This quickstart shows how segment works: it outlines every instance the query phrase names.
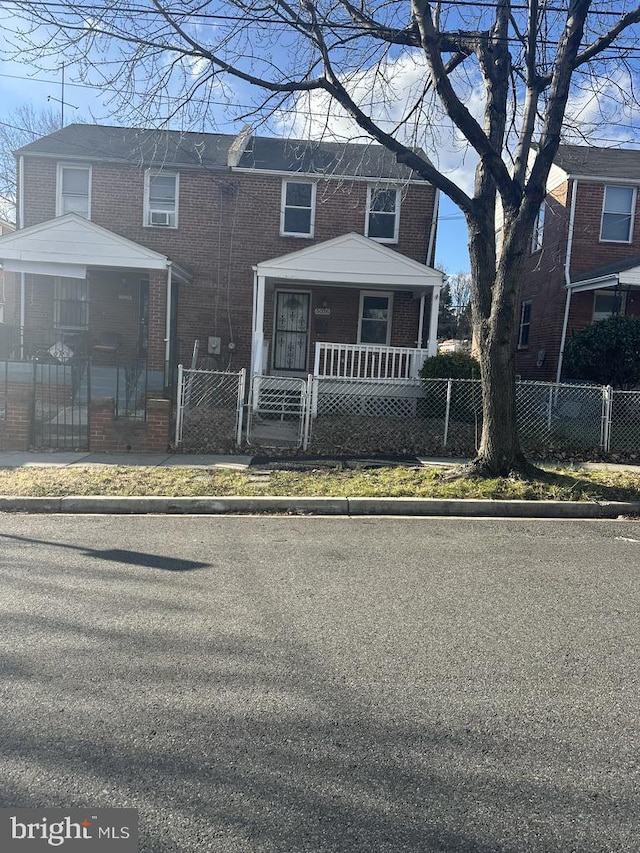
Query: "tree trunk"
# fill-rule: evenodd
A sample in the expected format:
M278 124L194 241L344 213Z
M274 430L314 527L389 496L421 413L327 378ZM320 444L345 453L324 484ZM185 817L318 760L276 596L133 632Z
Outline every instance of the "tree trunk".
M471 234L470 247L471 268L475 287L474 300L474 335L479 353L483 395L483 422L480 446L471 466L471 473L480 476L529 476L537 470L526 461L519 442L516 408L515 360L519 330L520 288L519 279L528 237L514 234L513 230L505 228L508 237L496 270L494 246L487 247L487 236L477 231Z

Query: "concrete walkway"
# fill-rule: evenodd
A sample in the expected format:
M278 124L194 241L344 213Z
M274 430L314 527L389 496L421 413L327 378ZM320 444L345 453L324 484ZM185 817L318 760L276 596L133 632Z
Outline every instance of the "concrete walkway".
M248 467L253 457L246 455L208 455L164 453L166 454L128 453L118 454L62 451L58 452L26 452L6 451L0 453L0 468L33 467L69 467L87 465L110 466L190 467L243 469Z

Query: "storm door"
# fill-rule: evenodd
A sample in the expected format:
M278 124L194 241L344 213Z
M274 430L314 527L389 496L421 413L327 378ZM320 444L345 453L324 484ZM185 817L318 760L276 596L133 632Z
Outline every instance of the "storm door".
M277 291L276 296L275 327L274 334L274 370L307 372L308 358L310 293L283 291Z

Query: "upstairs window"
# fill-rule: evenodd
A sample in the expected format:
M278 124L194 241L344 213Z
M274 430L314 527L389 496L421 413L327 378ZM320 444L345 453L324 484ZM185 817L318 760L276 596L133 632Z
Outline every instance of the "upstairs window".
M531 319L531 308L532 304L530 300L521 302L521 309L518 345L519 348L526 348L529 346L529 342Z
M60 216L70 213L75 213L85 218L90 219L91 167L59 164L57 176L57 194L56 215Z
M282 188L281 223L281 235L286 236L312 237L314 231L316 184L311 182L284 181Z
M543 242L544 226L546 210L546 202L543 201L540 207L534 226L532 238L531 251L533 253L540 251L542 247Z
M59 329L81 330L88 329L89 320L88 284L86 279L64 278L55 277L54 282L54 326Z
M633 219L635 207L636 190L632 187L618 186L605 186L600 237L600 241L631 242L633 229Z
M176 228L178 223L178 173L157 173L147 172L145 182L145 225L151 227L159 227Z
M365 236L383 242L397 242L399 226L399 191L395 189L383 189L371 186L368 191L367 208L367 216Z

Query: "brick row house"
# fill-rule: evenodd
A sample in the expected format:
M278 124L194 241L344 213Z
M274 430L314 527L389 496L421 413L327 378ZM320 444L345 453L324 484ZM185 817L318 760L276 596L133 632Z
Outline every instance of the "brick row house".
M144 362L147 393L169 396L175 383L177 363L191 363L197 340L201 364L220 370L248 369L252 373L291 376L348 375L375 351L404 375L415 375L426 353L435 354L441 273L433 268L438 193L379 146L261 138L246 130L237 135L163 132L91 125L71 125L18 150L18 229L0 240L0 261L6 277L2 317L15 360L68 364L91 359L91 391L109 396L121 365Z
M520 316L518 335L517 371L525 379L558 381L566 377L563 368L564 347L571 337L591 323L618 314L640 316L640 227L638 215L640 176L640 151L563 145L559 150L550 174L545 198L532 237L522 276Z

